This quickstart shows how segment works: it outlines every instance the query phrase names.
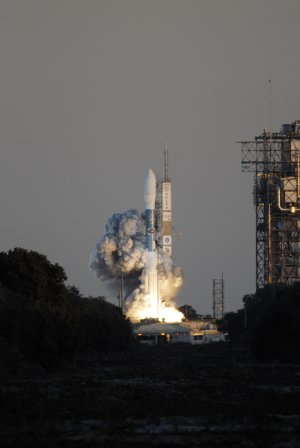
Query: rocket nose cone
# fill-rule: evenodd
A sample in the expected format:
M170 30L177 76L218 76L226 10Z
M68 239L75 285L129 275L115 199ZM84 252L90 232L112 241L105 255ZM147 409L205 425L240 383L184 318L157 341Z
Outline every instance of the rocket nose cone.
M156 187L156 179L153 171L152 170L150 168L145 179L144 190L145 188L145 194L150 194L155 193Z
M156 193L156 179L154 173L150 168L145 179L144 188L144 192L145 206L150 209L154 208L155 199Z
M147 181L153 185L155 185L156 181L156 178L154 173L152 169L150 168L148 171L146 178Z

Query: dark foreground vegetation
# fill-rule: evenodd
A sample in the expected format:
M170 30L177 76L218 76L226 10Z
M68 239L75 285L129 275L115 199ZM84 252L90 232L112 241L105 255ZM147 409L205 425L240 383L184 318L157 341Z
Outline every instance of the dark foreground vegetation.
M140 347L124 352L99 353L92 356L82 357L55 373L50 373L31 367L7 378L2 376L0 382L0 440L3 447L86 447L183 447L236 447L287 448L300 447L300 366L295 364L261 364L250 358L244 351L235 349L228 345L195 346L174 344L169 346Z
M39 365L46 370L57 369L75 356L94 351L107 351L124 350L131 341L131 325L122 315L119 309L102 298L83 298L75 287L69 287L65 286L66 276L64 270L57 264L50 263L46 257L36 252L18 248L6 253L0 253L0 351L2 349L2 360L6 353L14 352L14 359L30 361ZM6 363L11 362L8 357Z
M291 362L300 361L300 283L296 283L290 286L282 284L278 284L274 286L267 286L263 289L259 290L256 294L244 296L244 308L234 313L230 313L226 315L226 321L230 337L232 343L243 347L249 349L258 360L267 362L272 361Z
M16 249L0 256L0 447L24 447L129 447L231 447L291 448L300 446L300 370L298 334L299 328L299 291L298 287L267 289L256 295L245 297L245 309L230 314L226 317L231 343L212 344L208 346L195 346L184 344L149 347L139 346L132 340L130 323L120 314L119 309L99 298L95 299L82 297L76 287L65 287L66 275L61 267L48 261L46 257L35 252Z

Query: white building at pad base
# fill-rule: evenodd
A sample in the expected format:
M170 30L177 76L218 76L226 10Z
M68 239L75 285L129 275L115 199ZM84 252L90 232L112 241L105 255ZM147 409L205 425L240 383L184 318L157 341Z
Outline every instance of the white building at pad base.
M150 324L139 324L135 326L134 331L136 337L140 342L144 344L151 345L173 343L179 343L177 342L187 343L191 344L192 341L190 332L188 328L181 325L177 323L154 323Z

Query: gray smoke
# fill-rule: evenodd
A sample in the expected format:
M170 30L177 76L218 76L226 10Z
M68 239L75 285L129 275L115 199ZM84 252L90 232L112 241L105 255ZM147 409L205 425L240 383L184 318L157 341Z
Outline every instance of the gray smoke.
M123 284L128 308L139 303L142 307L143 297L143 283L146 254L145 243L145 224L144 215L136 210L133 209L120 213L113 214L106 223L104 235L96 245L95 249L90 258L90 268L99 279L107 282L114 291L118 291L120 287L122 273L123 275ZM183 281L183 275L180 267L174 266L171 258L167 254L158 253L158 274L160 295L164 300L166 305L173 305L173 299L178 293Z
M145 227L143 217L138 211L132 209L122 213L113 214L106 223L104 235L96 245L95 249L90 258L90 268L98 278L104 281L108 281L110 285L113 289L118 289L120 285L121 276L123 272L124 289L128 295L139 283L139 277L144 267L145 241Z

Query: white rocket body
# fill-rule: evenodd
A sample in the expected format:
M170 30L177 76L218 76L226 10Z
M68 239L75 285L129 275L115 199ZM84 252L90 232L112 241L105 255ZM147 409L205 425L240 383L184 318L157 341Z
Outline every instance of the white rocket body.
M154 173L150 168L145 179L144 186L144 192L145 210L150 209L154 210L155 209L156 189L156 178Z
M158 278L157 265L157 254L155 238L155 210L156 188L156 179L153 172L150 168L145 179L144 188L145 213L146 229L146 249L145 272L145 277L144 281L145 293L149 298L149 317L159 318Z

